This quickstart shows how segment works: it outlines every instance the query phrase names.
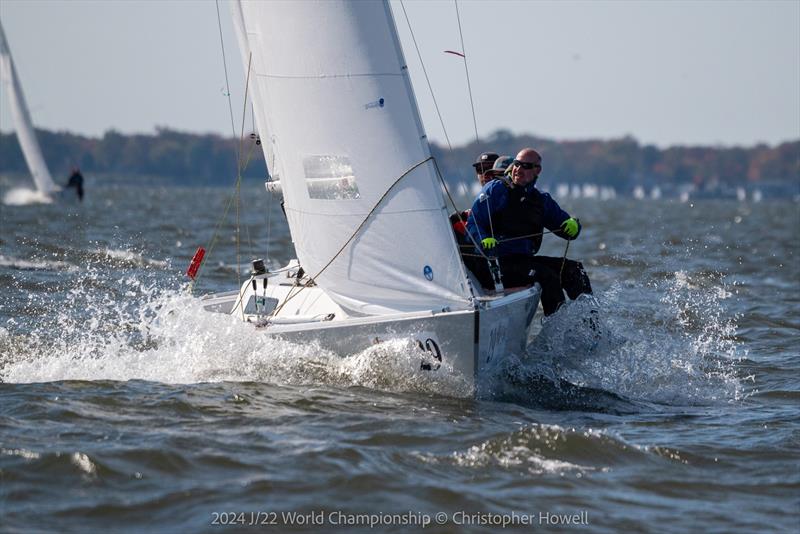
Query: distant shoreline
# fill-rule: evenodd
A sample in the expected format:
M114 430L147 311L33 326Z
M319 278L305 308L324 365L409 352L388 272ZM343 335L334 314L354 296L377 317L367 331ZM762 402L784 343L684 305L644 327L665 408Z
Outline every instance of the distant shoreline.
M558 141L526 134L516 135L506 130L499 130L484 140L448 149L433 143L430 148L450 186L471 185L475 179L470 165L483 150L512 155L523 146L536 147L544 158L543 179L552 184L573 185L589 184L612 187L618 191L634 191L638 186L649 191L653 188L670 189L690 186L697 191L713 192L720 189L764 187L768 188L788 188L788 192L800 192L800 139L772 146L761 144L749 147L676 146L664 149L641 144L632 137L607 140ZM66 132L36 130L46 160L54 177L66 177L70 168L76 164L83 172L99 176L125 176L158 183L159 177L169 177L172 183L223 185L236 179L236 155L238 140L214 134L194 134L159 127L155 133L126 135L110 130L98 139ZM27 173L27 168L14 133L0 133L0 173ZM243 179L264 179L267 175L262 152L246 134L246 151L252 151L249 164L242 174Z

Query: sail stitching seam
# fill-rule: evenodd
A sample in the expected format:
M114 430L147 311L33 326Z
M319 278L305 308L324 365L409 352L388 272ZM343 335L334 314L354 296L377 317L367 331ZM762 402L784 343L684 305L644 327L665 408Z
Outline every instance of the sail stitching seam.
M402 77L403 73L364 73L328 74L306 75L273 74L256 73L256 77L269 78L298 79L314 79L337 78L373 77Z

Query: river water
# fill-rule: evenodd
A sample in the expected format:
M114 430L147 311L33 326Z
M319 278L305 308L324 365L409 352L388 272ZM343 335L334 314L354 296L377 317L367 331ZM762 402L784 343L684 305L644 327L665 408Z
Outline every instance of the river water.
M414 348L397 342L344 358L264 338L228 316L203 312L196 295L231 289L253 255L277 267L293 256L288 231L279 208L256 183L243 187L237 248L235 204L219 226L230 195L229 189L151 186L122 182L89 187L84 205L23 203L0 208L0 532L181 532L318 530L499 530L504 522L513 530L659 531L796 531L800 522L800 239L800 210L796 202L564 200L561 206L582 220L585 232L570 246L569 256L584 261L592 280L603 325L599 341L582 331L586 302L572 303L542 325L539 315L526 353L509 356L500 379L475 399L464 397L457 380L433 379L419 370ZM183 273L196 247L212 241L218 235L193 296L187 295ZM564 242L547 235L544 254L563 255ZM1 198L13 185L0 181Z

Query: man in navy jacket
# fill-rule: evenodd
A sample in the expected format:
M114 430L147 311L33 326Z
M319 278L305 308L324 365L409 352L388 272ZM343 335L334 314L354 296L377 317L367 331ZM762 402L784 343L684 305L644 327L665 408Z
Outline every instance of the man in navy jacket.
M525 148L518 153L512 165L511 174L487 183L473 204L467 227L475 242L480 244L484 255L497 257L505 287L523 286L538 282L542 287L542 305L546 316L554 313L565 300L564 289L572 300L582 293L592 294L591 285L581 263L560 258L535 256L540 247L545 229L569 241L577 238L581 230L580 222L564 211L549 194L538 191L535 185L542 168L540 155L531 148Z

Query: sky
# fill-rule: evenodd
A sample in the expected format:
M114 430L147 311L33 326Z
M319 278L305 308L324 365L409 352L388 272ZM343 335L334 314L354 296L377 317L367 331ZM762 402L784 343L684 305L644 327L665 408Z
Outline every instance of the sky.
M479 137L484 138L499 128L561 140L618 138L627 135L662 148L675 145L749 146L762 142L772 144L800 138L800 1L613 1L573 2L460 0L458 5ZM110 128L123 133L153 133L158 126L199 133L232 134L216 2L212 0L150 1L0 0L0 16L36 127L100 137ZM474 141L475 133L463 60L444 50L462 50L454 2L405 0L405 6L452 145ZM426 132L433 141L446 142L399 0L391 2ZM235 127L239 129L245 78L226 0L218 1ZM13 126L4 94L0 100L0 130L8 132Z

